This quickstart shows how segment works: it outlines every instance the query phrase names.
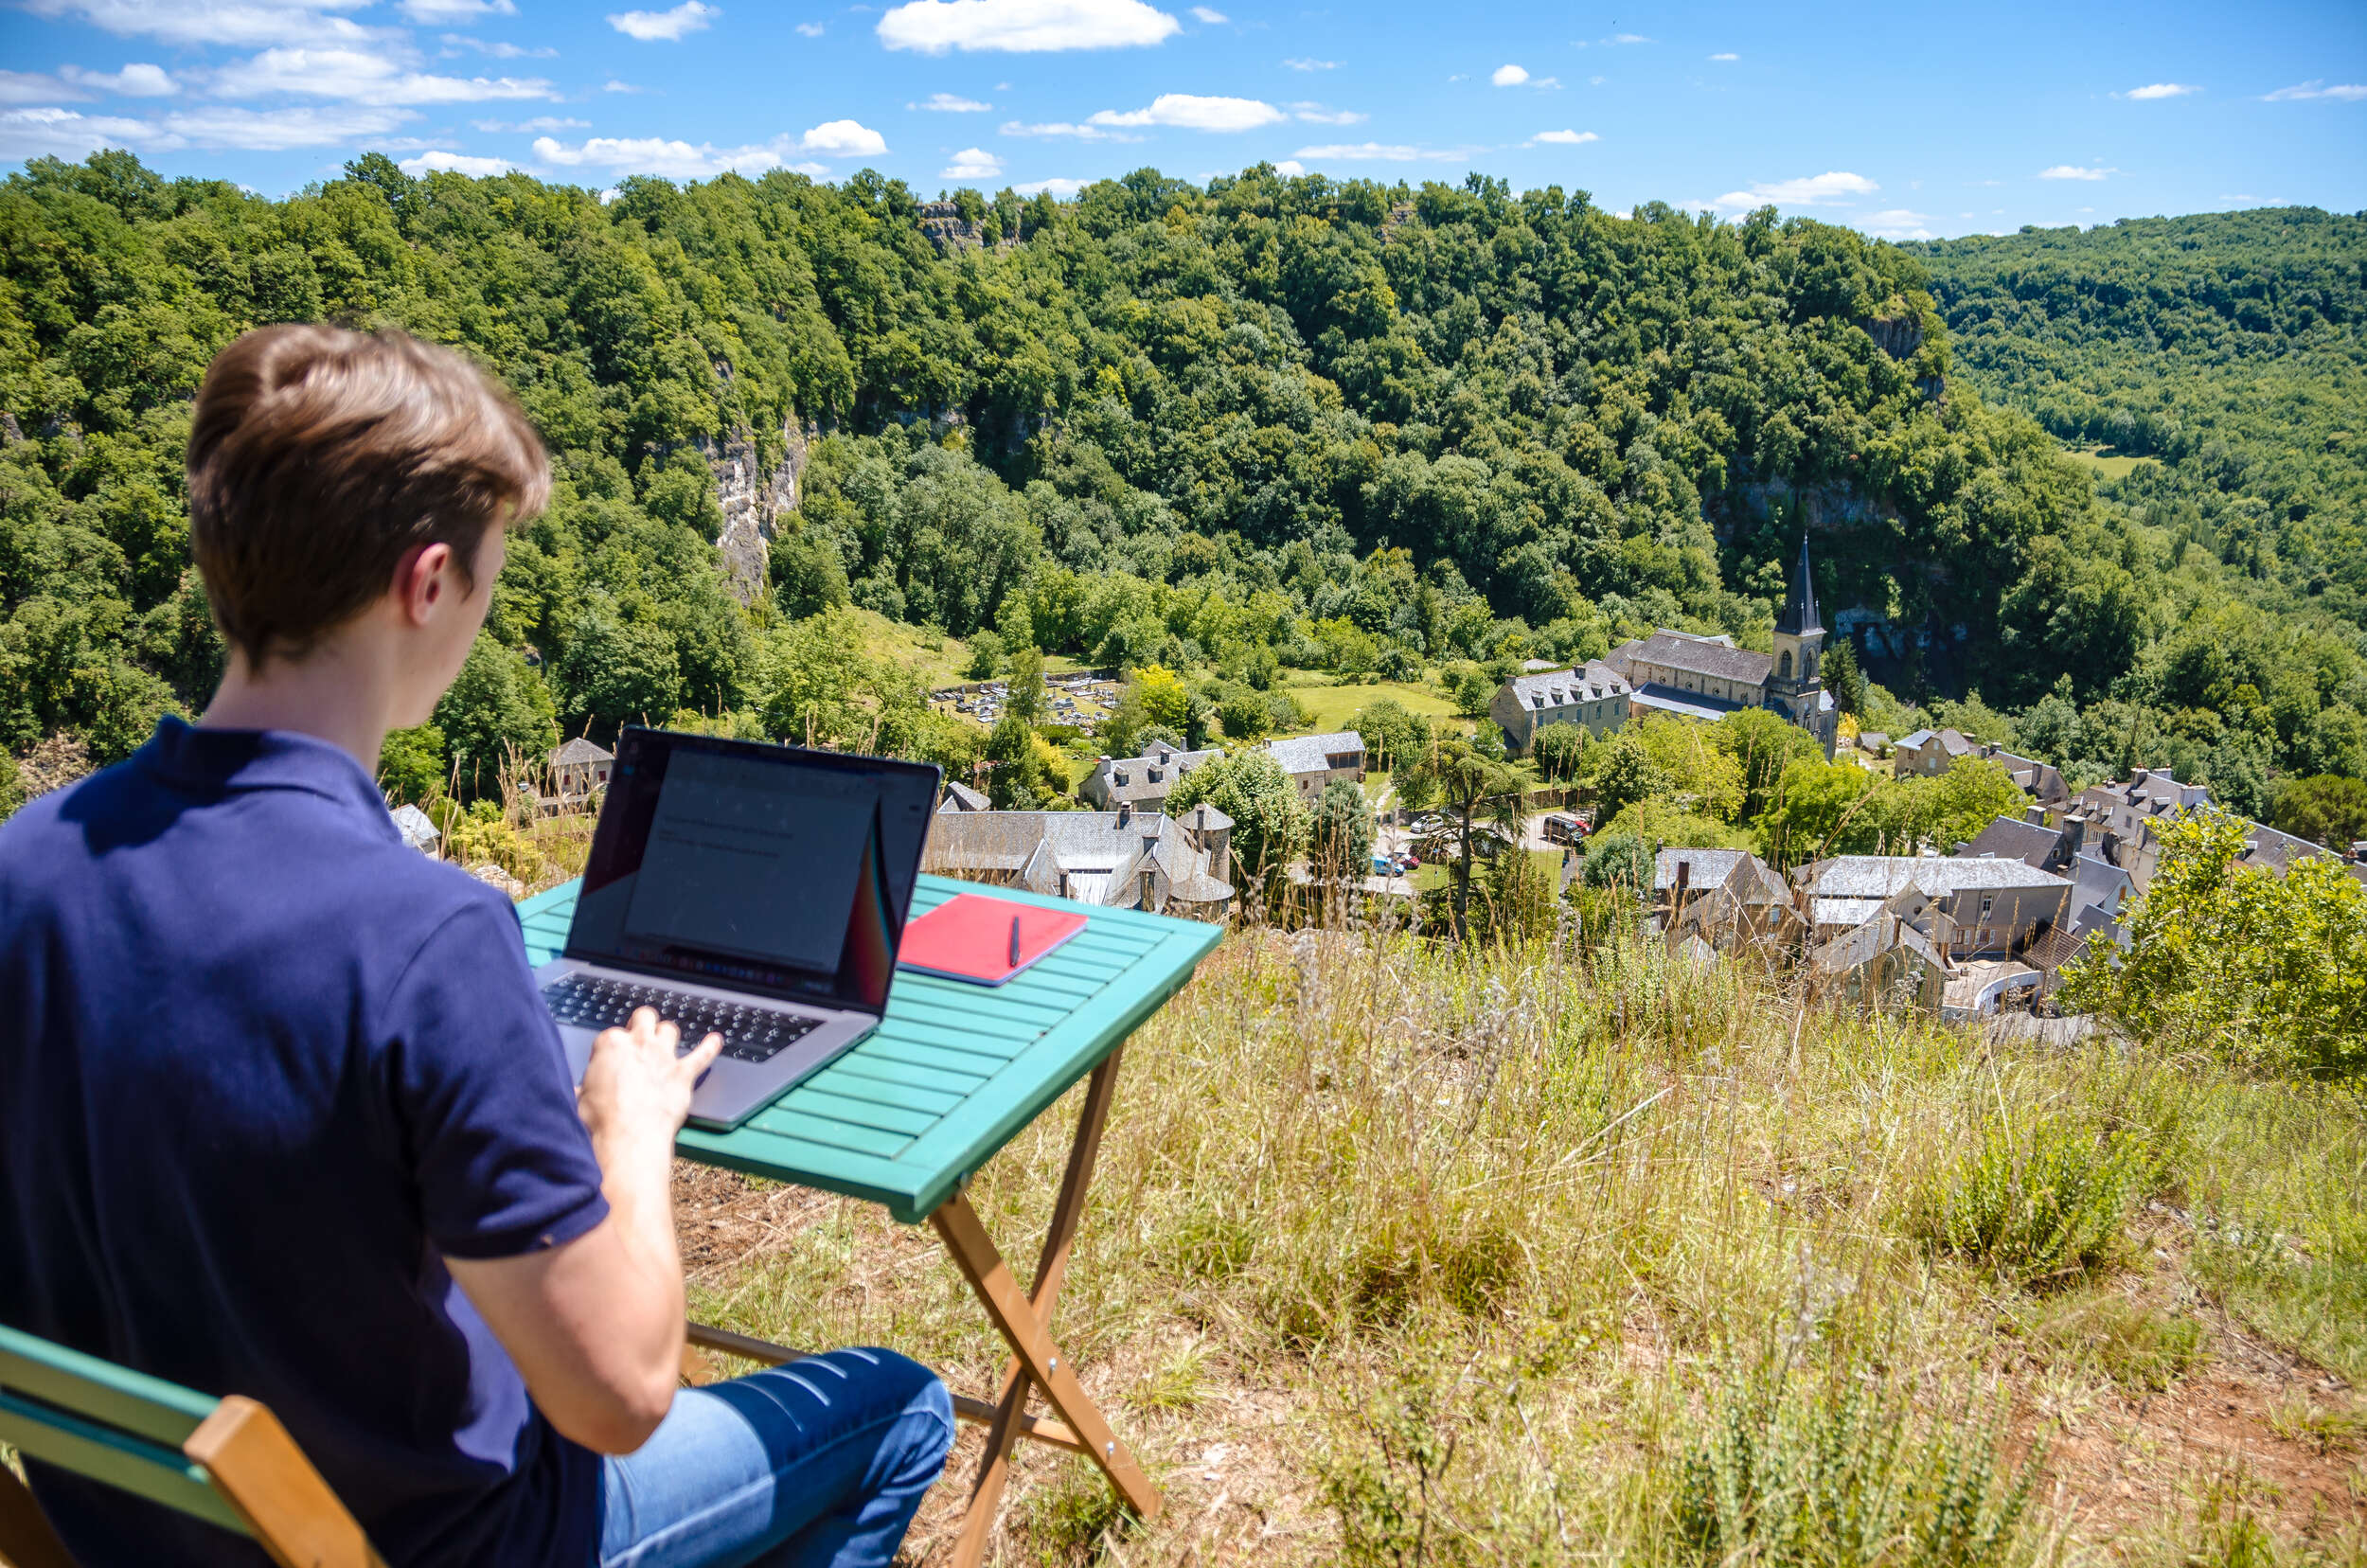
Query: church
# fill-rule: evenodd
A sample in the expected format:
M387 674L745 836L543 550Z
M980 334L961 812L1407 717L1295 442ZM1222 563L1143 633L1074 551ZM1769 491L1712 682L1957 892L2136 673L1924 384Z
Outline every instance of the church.
M1805 533L1800 556L1773 631L1771 654L1740 649L1727 636L1710 636L1663 630L1612 650L1602 662L1628 684L1630 715L1658 710L1713 722L1750 706L1772 710L1816 738L1829 760L1835 751L1839 714L1833 697L1822 685L1821 663L1825 634L1817 608Z

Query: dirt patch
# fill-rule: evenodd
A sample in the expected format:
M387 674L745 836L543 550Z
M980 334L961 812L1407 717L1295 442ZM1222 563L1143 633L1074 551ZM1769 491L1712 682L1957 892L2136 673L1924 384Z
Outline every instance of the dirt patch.
M784 1248L840 1200L812 1189L753 1180L736 1172L678 1159L672 1171L677 1239L687 1279L694 1285L714 1285L739 1266Z
M2354 1443L2313 1436L2307 1416L2357 1418L2361 1409L2355 1391L2337 1376L2255 1341L2225 1316L2216 1314L2209 1362L2163 1392L2145 1395L2107 1394L2084 1408L2056 1413L2046 1466L2078 1537L2112 1546L2193 1513L2201 1496L2216 1490L2286 1538L2321 1542L2367 1531L2367 1455Z

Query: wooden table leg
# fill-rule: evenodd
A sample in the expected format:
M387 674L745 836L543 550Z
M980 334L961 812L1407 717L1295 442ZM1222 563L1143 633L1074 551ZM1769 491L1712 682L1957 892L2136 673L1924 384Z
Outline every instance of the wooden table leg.
M1113 1094L1123 1047L1098 1063L1091 1078L1064 1176L1027 1298L1032 1316L1047 1329L1072 1249ZM1025 1407L1034 1382L1019 1357L1007 1364L995 1401L995 1415L952 1559L953 1568L976 1568L995 1525L1009 1471L1009 1458L1025 1418ZM976 1279L957 1253L956 1261L975 1286Z

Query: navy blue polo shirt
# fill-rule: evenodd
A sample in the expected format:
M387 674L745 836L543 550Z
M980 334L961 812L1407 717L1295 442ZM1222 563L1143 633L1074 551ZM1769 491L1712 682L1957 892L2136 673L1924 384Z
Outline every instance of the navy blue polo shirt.
M404 846L370 776L342 749L298 734L202 730L170 719L126 762L27 806L0 828L0 1322L212 1394L244 1393L271 1406L391 1563L590 1563L596 1550L598 1456L559 1435L529 1400L517 1369L448 1274L444 1259L514 1256L582 1235L608 1212L556 1031L533 983L513 908L498 892ZM262 1562L260 1551L213 1527L34 1465L34 1489L82 1563Z

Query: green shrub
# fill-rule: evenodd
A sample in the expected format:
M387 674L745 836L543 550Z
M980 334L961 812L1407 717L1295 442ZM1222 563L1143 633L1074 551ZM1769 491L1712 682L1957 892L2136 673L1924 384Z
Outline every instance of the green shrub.
M2155 1393L2167 1388L2203 1359L2206 1336L2202 1325L2190 1316L2158 1311L2109 1288L2101 1292L2052 1299L2021 1313L2018 1325L2030 1350L2047 1364L2093 1375L2124 1389Z
M2127 1209L2149 1175L2149 1164L2138 1140L2123 1132L2101 1136L2051 1118L2040 1118L2021 1139L2004 1126L1991 1125L1976 1149L1930 1173L1910 1202L1910 1232L1936 1251L1955 1254L2024 1286L2056 1285L2114 1262L2124 1247Z
M1708 1433L1686 1448L1680 1462L1674 1505L1680 1542L1691 1559L1706 1564L1752 1563L1759 1568L1999 1568L2030 1560L2036 1550L2023 1530L2041 1457L2034 1452L2017 1467L2001 1462L1999 1423L1931 1418L1918 1437L1907 1400L1895 1384L1854 1376L1820 1383L1777 1370L1748 1372L1732 1380L1713 1410Z

